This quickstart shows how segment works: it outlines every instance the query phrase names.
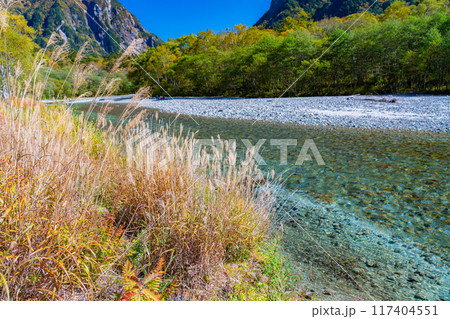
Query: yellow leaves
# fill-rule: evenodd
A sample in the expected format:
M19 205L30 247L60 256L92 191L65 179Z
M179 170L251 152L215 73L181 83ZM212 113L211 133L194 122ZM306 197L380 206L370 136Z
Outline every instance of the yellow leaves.
M20 34L25 35L31 38L33 38L33 37L36 32L33 28L28 26L28 22L27 21L23 16L19 15L10 15L9 18L9 23L13 26L15 30L19 32Z
M149 289L152 290L157 291L160 287L162 283L162 278L163 272L160 272L156 273L152 273L148 275L147 276L144 280L144 281L143 285Z
M123 272L123 276L126 278L132 278L132 280L137 280L135 279L136 277L135 272L131 263L128 259L124 266Z
M106 64L108 63L104 58L100 58L97 63L99 66L99 67L103 68L108 65Z
M12 206L11 206L7 208L5 212L1 215L0 220L0 224L4 219L12 210Z
M153 271L145 277L142 283L137 276L129 259L125 264L123 270L124 281L123 283L125 292L120 301L160 301L164 299L164 297L171 293L176 286L176 280L174 281L160 293L158 292L162 289L164 270L163 272L164 264L164 259L160 258L159 262Z
M283 32L282 30L281 35L285 36L295 31L293 30L295 29L289 29L284 31Z
M10 295L9 290L8 283L5 277L1 272L0 274L0 287L2 286L6 287L5 288L6 293L7 297L8 302L10 299Z
M151 301L161 301L161 299L160 295L151 290L147 289L143 289L142 293L146 300Z
M397 1L393 3L388 7L387 7L384 14L379 17L382 21L386 20L397 19L404 19L408 17L412 14L412 7L408 5L405 1Z

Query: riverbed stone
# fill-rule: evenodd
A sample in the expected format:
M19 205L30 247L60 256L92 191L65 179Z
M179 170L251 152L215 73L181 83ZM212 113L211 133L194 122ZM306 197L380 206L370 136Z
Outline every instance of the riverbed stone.
M414 296L414 298L421 300L427 301L432 300L432 295L429 293L425 291L418 291Z

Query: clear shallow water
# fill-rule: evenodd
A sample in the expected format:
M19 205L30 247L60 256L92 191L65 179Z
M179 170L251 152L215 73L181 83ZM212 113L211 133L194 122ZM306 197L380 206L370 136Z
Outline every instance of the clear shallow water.
M252 125L252 121L225 119L195 118L199 126L189 116L179 116L174 127L181 124L192 131L197 131L197 138L206 139L219 136L223 139L237 139L237 149L244 155L245 147L241 140L248 139L254 144L261 139L297 139L299 146L289 147L288 158L288 165L279 165L280 148L266 142L260 152L267 165L260 168L267 171L274 169L281 176L288 194L296 190L314 202L340 211L369 223L378 229L388 231L397 237L413 241L425 246L432 252L448 261L448 250L450 246L450 210L449 193L450 133L413 132L409 131L352 129L331 127L315 127L277 123L259 122ZM294 166L305 139L313 139L327 165L321 167L315 162L307 162L300 166ZM109 119L115 122L123 107L119 106L109 114ZM159 113L159 118L165 121L173 120L175 115ZM85 107L77 107L82 111Z

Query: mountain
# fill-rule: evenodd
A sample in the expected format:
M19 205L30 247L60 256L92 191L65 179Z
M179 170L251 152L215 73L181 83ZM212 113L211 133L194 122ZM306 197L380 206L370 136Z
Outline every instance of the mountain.
M148 47L153 47L163 43L161 39L145 30L136 17L132 14L120 3L116 0L20 0L13 9L14 13L23 15L28 22L29 26L33 27L37 32L36 42L41 46L45 45L52 32L58 31L62 38L68 41L73 48L77 49L88 40L92 39L94 50L101 54L108 53L118 53L125 48L134 40L140 38L144 39L144 45L139 49L144 50Z
M312 16L314 20L319 20L328 17L342 17L359 12L361 12L371 5L374 0L272 0L270 8L256 24L258 26L263 26L267 28L271 28L276 27L289 16L294 16L302 9L304 10ZM376 13L380 13L394 1L392 0L380 0L374 4L370 11Z

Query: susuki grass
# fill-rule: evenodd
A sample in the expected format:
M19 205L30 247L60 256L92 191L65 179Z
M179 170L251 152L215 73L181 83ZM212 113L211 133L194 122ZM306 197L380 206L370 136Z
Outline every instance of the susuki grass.
M171 298L162 291L178 286L180 291L191 291L194 286L207 285L207 274L213 274L226 265L241 264L253 259L260 246L267 240L271 226L270 217L271 195L256 188L255 180L261 181L261 174L251 161L237 166L233 145L223 144L228 154L224 159L216 150L211 158L205 151L196 152L196 143L193 135L173 134L167 126L148 127L140 121L142 114L123 125L111 126L101 114L96 124L87 120L94 107L94 102L86 117L76 116L66 106L44 105L39 101L45 82L40 84L36 69L22 87L18 83L13 96L0 102L0 300L70 300L75 299L98 300L121 299L132 281L139 287L144 277L151 277L156 265L164 261L164 280L157 281L160 292L152 281L152 294ZM116 84L106 77L95 96L113 93ZM144 143L124 144L145 130L151 130ZM143 93L143 88L121 117L123 122L129 116ZM53 67L65 50L54 49L49 66ZM131 47L118 61L110 73L118 69L122 61L134 51ZM44 52L39 52L35 64L37 68L45 64ZM127 290L127 296L139 295ZM132 278L124 278L125 274L134 274ZM189 294L189 299L196 299L195 294ZM102 113L109 111L106 105ZM227 294L219 298L228 299Z
M168 262L166 272L175 276L199 276L223 263L243 260L266 236L270 225L267 207L271 199L256 191L253 182L256 172L250 164L239 168L233 165L233 158L222 160L218 158L210 160L204 152L198 159L194 156L195 141L191 138L174 137L167 142L168 136L164 128L149 143L162 146L150 153L137 144L126 153L117 139L110 137L111 129L101 131L86 123L84 118L74 118L72 112L60 107L37 105L31 107L2 104L0 176L0 208L1 216L0 233L1 257L0 272L7 279L8 295L4 284L1 291L5 298L17 299L61 297L62 292L81 290L85 297L96 298L98 280L115 274L115 268L121 265L130 255L135 255L135 265L143 272L149 271L161 256Z
M61 110L48 110L44 107L26 108L7 107L3 103L0 144L2 151L0 157L0 210L1 214L0 233L0 272L4 278L4 287L0 292L3 298L16 300L29 299L53 299L77 292L83 294L84 298L94 299L96 282L107 268L113 265L122 250L121 230L114 228L112 217L104 214L91 195L95 164L83 149L92 146L85 140L83 145L76 142L76 129L69 113Z

